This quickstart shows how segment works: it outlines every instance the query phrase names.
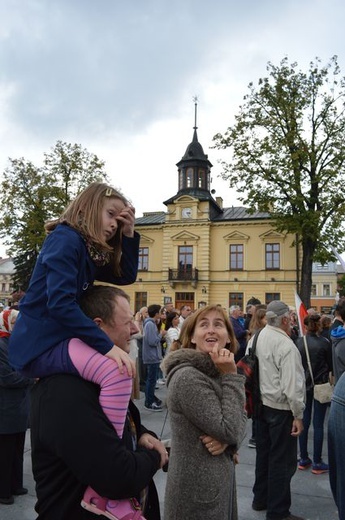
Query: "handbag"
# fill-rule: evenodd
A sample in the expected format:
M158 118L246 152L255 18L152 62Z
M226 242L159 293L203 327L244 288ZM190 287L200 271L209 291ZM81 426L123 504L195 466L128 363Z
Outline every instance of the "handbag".
M237 363L238 373L244 375L246 379L245 384L246 404L245 406L248 418L255 418L259 417L261 413L262 405L259 382L259 363L256 354L256 346L258 337L262 329L260 329L254 336L253 342L248 354L244 355Z
M318 401L322 404L330 402L332 397L334 387L329 382L319 384L315 384L312 370L306 336L303 336L304 343L309 370L313 386L314 392L314 399Z

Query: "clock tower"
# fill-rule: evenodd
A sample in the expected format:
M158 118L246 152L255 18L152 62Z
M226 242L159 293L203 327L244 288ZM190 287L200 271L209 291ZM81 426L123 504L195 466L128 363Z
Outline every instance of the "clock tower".
M178 168L178 191L175 196L164 202L165 205L175 204L180 200L182 204L180 214L183 219L191 219L196 216L195 210L189 206L185 207L186 201L191 200L202 202L207 201L208 205L208 212L210 216L215 216L223 212L212 196L210 190L211 177L210 179L212 165L198 140L197 131L197 99L195 96L194 101L195 107L194 130L192 142L188 146L182 158L176 165Z

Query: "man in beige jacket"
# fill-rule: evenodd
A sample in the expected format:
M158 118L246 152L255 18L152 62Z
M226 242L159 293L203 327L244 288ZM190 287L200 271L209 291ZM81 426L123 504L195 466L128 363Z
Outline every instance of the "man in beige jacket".
M305 405L305 376L299 352L289 335L290 329L289 307L283 301L272 301L267 307L267 324L258 336L256 352L259 362L259 375L262 404L262 410L256 424L256 459L255 482L253 489L254 497L252 506L254 510L266 510L266 520L304 520L290 513L291 499L290 484L297 467L297 438L303 430L302 416ZM252 345L250 340L248 348Z

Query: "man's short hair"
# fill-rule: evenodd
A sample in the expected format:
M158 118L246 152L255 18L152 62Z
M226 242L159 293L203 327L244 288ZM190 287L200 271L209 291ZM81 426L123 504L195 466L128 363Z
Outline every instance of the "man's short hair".
M161 306L157 304L153 304L149 306L148 307L148 314L150 318L153 318L156 314L160 312Z
M84 314L93 320L98 317L102 319L107 324L112 323L114 309L119 297L124 297L129 303L130 301L128 294L118 287L110 286L96 285L94 286L90 286L83 294L80 301L80 307Z

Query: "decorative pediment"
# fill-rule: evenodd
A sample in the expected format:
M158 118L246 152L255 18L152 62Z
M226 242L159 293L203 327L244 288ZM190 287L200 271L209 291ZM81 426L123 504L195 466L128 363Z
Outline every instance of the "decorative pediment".
M275 230L272 229L260 235L259 234L259 238L264 242L265 241L277 240L284 241L286 237L286 234L281 233Z
M190 204L193 202L198 202L198 199L189 195L185 195L185 194L175 199L174 203L177 204L186 204L186 203Z
M153 244L154 242L155 241L151 238L141 234L140 239L140 246Z
M233 241L240 242L247 242L250 238L251 237L247 235L236 230L234 230L234 231L228 234L223 237L226 242L235 242Z
M171 237L171 240L176 242L177 241L183 241L187 242L198 241L200 238L200 236L194 234L186 231L182 231Z

